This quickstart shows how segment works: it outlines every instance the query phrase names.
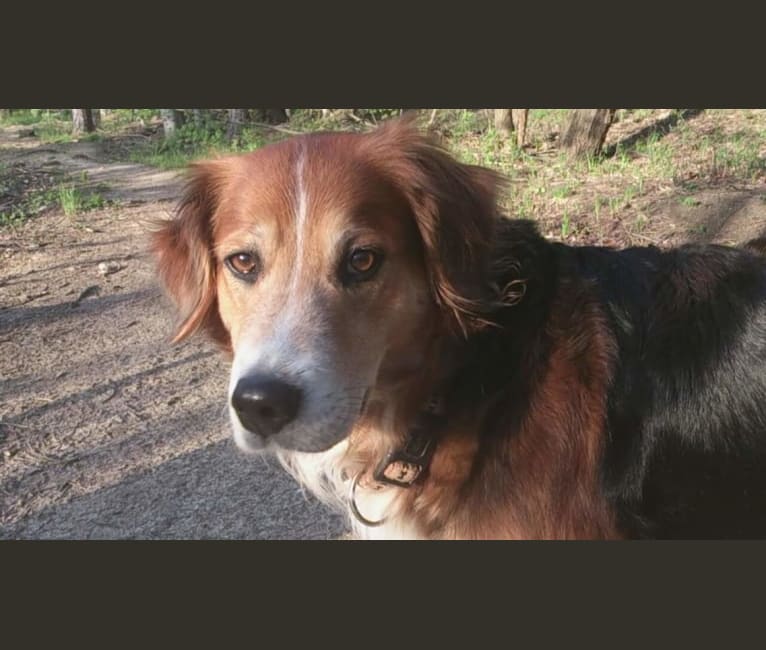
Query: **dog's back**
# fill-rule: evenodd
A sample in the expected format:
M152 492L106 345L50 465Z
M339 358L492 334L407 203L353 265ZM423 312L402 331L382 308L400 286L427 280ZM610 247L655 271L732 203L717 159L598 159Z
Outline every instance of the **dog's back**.
M766 537L766 262L749 251L766 252L766 239L748 244L746 250L715 246L686 246L670 251L646 248L611 251L602 249L557 247L561 277L578 277L595 284L617 346L614 371L609 391L603 479L609 499L613 499L622 528L631 536L690 538Z

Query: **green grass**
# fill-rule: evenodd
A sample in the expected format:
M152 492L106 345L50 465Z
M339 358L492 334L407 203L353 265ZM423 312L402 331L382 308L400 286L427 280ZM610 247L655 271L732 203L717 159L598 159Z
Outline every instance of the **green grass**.
M565 210L561 223L561 238L565 240L569 235L571 231L571 225L570 218L567 212Z
M78 191L72 186L60 186L58 189L57 199L60 206L66 215L71 215L75 214L79 211L82 199Z
M186 165L196 159L205 157L206 153L195 151L190 152L186 151L169 150L159 147L147 147L131 152L130 157L131 161L156 167L163 169L176 169L185 167Z
M528 116L528 130L527 139L530 145L534 148L540 147L544 145L546 140L546 136L553 133L561 133L565 127L571 111L570 109L530 109Z
M15 111L14 113L10 114L5 113L0 120L0 124L5 125L24 125L26 126L36 124L41 120L41 115L38 109L31 109L33 110L19 111Z
M766 174L766 130L748 122L737 130L727 129L726 117L722 115L720 124L703 135L697 137L696 147L708 162L708 172L713 178L736 177L754 181ZM690 140L694 135L690 133L686 137ZM754 115L745 115L752 119ZM715 114L717 110L709 112Z
M187 124L179 128L173 137L134 148L130 155L131 161L166 169L175 169L184 167L195 160L228 153L235 153L252 151L264 145L266 140L261 130L256 128L245 128L237 142L227 142L223 127L201 128L193 124Z
M29 193L22 201L3 212L0 212L0 226L9 227L18 226L31 217L39 213L56 205L57 200L57 196L55 191L51 189L36 190Z
M766 171L766 155L761 155L760 150L763 145L762 141L750 138L739 137L729 141L717 147L715 154L716 165L725 175L744 176L754 180Z
M100 186L92 190L84 191L78 188L72 183L64 183L52 188L32 190L21 200L9 209L0 213L0 227L15 227L20 225L31 217L51 209L59 208L68 216L73 216L88 211L105 207L110 203L98 190L104 191L105 187ZM0 183L0 191L3 187Z
M574 185L570 182L565 183L554 187L551 191L551 196L555 199L565 199L575 193Z
M620 112L623 116L629 114L630 114L633 119L638 121L646 119L652 116L653 109L622 109Z
M92 133L83 133L76 136L72 133L72 124L71 115L68 110L62 111L43 109L28 109L21 111L17 111L9 115L5 114L0 121L0 126L23 125L32 127L36 136L44 143L51 144L70 142L76 139L80 141L89 141L100 140L103 136L105 123L96 131Z
M44 143L52 143L72 141L72 123L70 118L66 117L59 111L36 109L28 109L23 111L17 111L9 115L5 114L0 121L0 125L4 126L15 125L22 125L32 127L36 136Z
M87 211L101 208L107 205L106 199L97 192L83 192L75 186L70 184L61 184L56 191L56 199L59 206L66 215L71 216Z

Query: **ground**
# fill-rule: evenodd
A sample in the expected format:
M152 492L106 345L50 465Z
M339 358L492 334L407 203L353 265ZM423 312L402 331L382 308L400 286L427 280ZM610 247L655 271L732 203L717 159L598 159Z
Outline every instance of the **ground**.
M338 519L305 496L280 468L241 455L230 440L224 403L228 369L216 350L200 339L173 347L167 341L173 322L172 311L158 288L146 247L145 222L169 212L179 190L179 174L133 164L108 162L99 142L43 145L30 138L19 138L17 129L4 129L0 135L0 163L28 178L38 178L50 169L81 179L84 170L90 183L101 184L108 205L70 217L55 209L0 233L0 538L327 538L343 532ZM118 270L105 276L98 269L100 263L116 262Z
M158 287L146 245L147 224L171 212L182 182L179 171L141 165L140 144L151 137L131 130L114 137L76 142L45 142L28 126L0 127L0 538L328 538L343 533L341 521L309 498L276 465L241 455L230 440L225 403L227 363L201 338L176 346L169 345L174 313ZM738 244L766 233L766 111L622 111L607 140L607 156L599 160L571 161L555 148L560 116L554 111L532 113L529 146L522 150L485 129L482 113L468 112L437 116L432 126L464 161L494 166L509 175L511 183L505 206L512 215L535 218L546 235L573 243L668 246L690 241Z

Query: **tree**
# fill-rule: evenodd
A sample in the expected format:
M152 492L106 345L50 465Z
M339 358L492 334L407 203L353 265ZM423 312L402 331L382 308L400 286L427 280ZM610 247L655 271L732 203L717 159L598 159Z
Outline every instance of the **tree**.
M207 114L209 111L205 109L191 109L192 118L194 125L198 128L202 128L205 124L208 118Z
M529 109L512 109L513 120L515 124L517 133L517 144L519 148L522 148L526 142L527 122Z
M243 125L247 119L247 109L228 109L226 137L230 142L238 141L240 137Z
M527 122L528 113L529 109L494 109L494 114L495 128L501 133L508 136L516 130L517 144L520 148L524 146L526 138Z
M165 137L171 137L177 129L183 125L183 113L177 109L160 109L160 116L162 120L164 133Z
M89 108L82 108L78 109L72 109L73 129L74 134L80 133L84 131L88 133L95 131L95 125L93 117L93 110Z
M286 109L282 108L272 109L251 109L251 111L255 121L258 121L271 124L277 124L285 122L289 119L286 112Z
M613 120L617 109L579 109L573 111L568 125L561 139L561 147L574 157L584 157L590 155L597 155L601 150L608 130Z
M494 121L496 130L501 133L507 136L513 132L514 128L511 109L506 108L504 109L494 109Z

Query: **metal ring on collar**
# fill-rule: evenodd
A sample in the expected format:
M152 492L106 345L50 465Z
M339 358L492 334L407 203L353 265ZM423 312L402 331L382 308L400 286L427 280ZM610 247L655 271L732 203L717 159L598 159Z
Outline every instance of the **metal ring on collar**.
M351 482L349 490L349 504L352 513L357 520L364 525L370 527L376 527L382 525L387 520L387 516L379 520L373 521L368 519L362 515L357 506L355 500L356 489L359 479L363 473L362 470L356 474Z

